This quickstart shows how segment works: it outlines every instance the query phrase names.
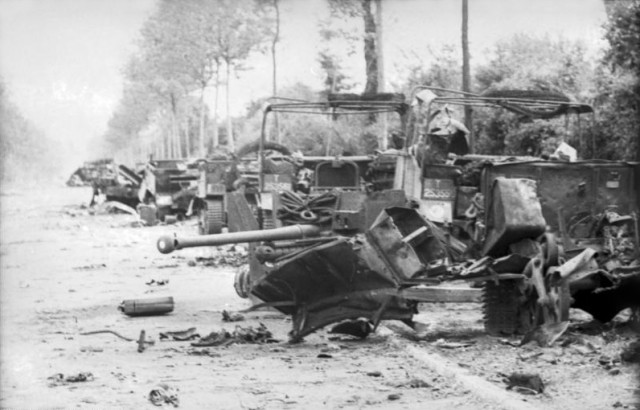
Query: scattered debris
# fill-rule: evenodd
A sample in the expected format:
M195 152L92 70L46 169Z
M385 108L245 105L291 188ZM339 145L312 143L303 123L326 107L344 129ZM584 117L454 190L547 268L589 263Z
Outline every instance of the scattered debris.
M224 310L222 312L222 320L225 322L233 322L244 321L245 319L244 315L243 315L239 313L229 313L228 311Z
M145 331L141 330L139 338L137 339L130 338L123 336L117 332L112 330L104 329L106 330L102 330L92 331L80 333L82 335L89 335L107 333L113 334L123 340L131 342L134 341L138 344L138 352L143 352L147 345L154 345L155 341L151 339L147 340L145 335Z
M112 334L126 341L135 341L135 339L126 337L115 331L106 329L105 330L101 330L84 332L80 333L80 335L87 335L100 334L107 333Z
M522 346L532 341L536 341L540 347L548 347L554 344L565 332L568 329L569 321L563 321L565 322L553 323L546 323L535 328L525 334L520 344Z
M632 363L640 363L640 340L636 340L626 347L621 354L620 357L622 361Z
M329 333L336 334L344 334L364 339L373 331L373 324L367 319L362 318L358 319L352 320L347 320L337 324L330 329Z
M341 347L339 345L331 343L328 343L326 346L321 349L321 352L333 352L340 351L341 349Z
M118 307L123 313L129 316L138 316L161 315L167 313L172 312L174 308L174 302L172 297L161 297L159 298L138 299L124 300Z
M53 387L61 385L65 385L69 383L74 383L91 381L95 380L93 374L89 372L81 372L76 375L64 376L61 372L47 378L47 380L50 380L49 387Z
M188 329L181 331L173 331L161 332L159 335L160 340L169 339L175 341L187 341L196 339L201 337L197 332L195 326Z
M432 387L430 384L423 380L418 378L414 378L404 383L399 384L394 387L401 388L428 388Z
M87 347L81 347L80 350L82 352L86 352L99 353L104 351L104 349L97 347L89 346L85 346Z
M138 352L141 353L145 350L146 340L146 336L145 338L146 333L145 330L141 330L139 337L137 341L138 347Z
M152 285L163 286L169 283L169 279L165 279L159 280L151 279L150 281L145 283L145 284L150 286Z
M195 262L201 264L206 267L217 267L224 266L239 267L245 265L248 261L246 252L239 252L233 248L233 250L228 250L220 251L220 254L212 257L196 257ZM194 265L188 265L191 266L196 266Z
M170 404L175 407L179 407L179 400L176 392L172 388L165 384L159 384L156 388L151 390L149 394L149 400L153 405L157 406L161 406L165 404Z
M99 205L98 210L99 213L117 213L117 212L130 214L138 217L137 211L133 208L120 202L114 201L108 201Z
M218 332L213 332L196 342L190 344L195 347L224 346L237 343L238 344L253 343L260 344L277 342L277 340L273 338L272 333L268 330L264 324L260 323L259 327L255 329L251 326L245 327L236 326L235 330L231 333L230 333L223 329Z
M187 351L187 355L198 356L219 357L221 357L221 354L217 352L212 351L209 349L192 349Z
M93 264L82 266L72 268L75 270L92 270L105 268L108 266L107 265L103 263L101 264Z
M507 389L510 390L512 389L518 392L525 394L538 394L543 393L544 389L544 385L542 380L539 375L535 374L523 373L513 373L507 377Z
M455 342L448 342L443 339L439 339L434 342L433 343L434 346L442 348L451 349L462 348L472 346L475 344L475 341Z

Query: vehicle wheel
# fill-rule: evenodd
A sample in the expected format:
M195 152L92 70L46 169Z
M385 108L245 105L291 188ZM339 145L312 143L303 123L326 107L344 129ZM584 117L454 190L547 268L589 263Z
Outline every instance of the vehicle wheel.
M275 223L273 211L269 210L262 210L262 229L264 230L268 229L272 229L276 228Z
M239 267L237 271L234 278L234 288L237 294L242 298L248 298L250 294L250 279L249 264Z
M206 235L211 234L216 234L221 233L224 222L224 202L221 200L206 200L205 206L199 211L199 224L201 228L201 233Z
M165 207L161 207L163 208L157 208L157 218L160 222L164 222L165 218L169 213L169 209Z
M487 281L484 286L483 305L485 329L489 334L496 335L502 335L523 334L532 329L538 316L537 312L536 297L527 297L526 286L522 280L514 279L509 279L505 280L500 280L497 284L492 281Z

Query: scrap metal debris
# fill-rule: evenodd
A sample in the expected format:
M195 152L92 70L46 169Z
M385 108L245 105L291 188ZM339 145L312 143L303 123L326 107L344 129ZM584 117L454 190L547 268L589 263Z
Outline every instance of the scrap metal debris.
M86 335L103 334L105 333L112 334L123 340L131 342L136 342L138 345L138 351L141 352L145 349L146 345L151 345L155 344L155 341L151 339L146 339L145 332L144 330L141 330L139 338L137 339L126 337L115 331L107 329L103 330L100 330L84 332L80 333L80 335Z
M90 270L106 268L107 265L103 263L99 264L93 264L75 267L72 268L75 270Z
M217 267L224 266L239 267L245 265L247 262L247 254L244 252L239 252L235 250L226 250L215 256L211 257L196 257L195 262L201 264L206 267Z
M252 344L275 343L279 340L274 339L272 333L268 330L264 324L261 323L257 328L236 326L235 330L231 333L223 329L217 332L213 332L196 342L191 343L192 346L197 347L220 346L225 346L233 344Z
M131 299L122 301L118 308L120 310L126 315L131 316L140 316L161 315L172 312L174 308L174 304L173 297L164 297L140 299Z
M546 323L537 327L526 333L520 343L521 346L535 340L540 347L548 347L554 344L565 332L569 326L569 321L563 321L565 322L553 323Z
M150 286L154 285L159 286L163 286L169 283L169 279L163 279L159 280L151 279L150 281L145 283L145 284Z
M544 392L544 384L542 380L539 375L535 374L523 373L513 373L507 376L507 390L513 390L525 394L539 394Z
M231 313L223 309L222 314L222 320L225 322L233 322L244 321L245 319L244 315L243 315L239 313Z
M149 394L149 400L153 405L158 406L162 406L165 404L170 404L174 407L179 407L179 399L176 392L171 387L166 384L159 384L156 388L151 390Z
M344 334L364 339L373 331L373 325L369 320L364 318L352 320L347 320L338 324L334 326L330 329L329 333L336 334Z
M158 339L163 340L167 339L175 341L187 341L196 339L201 337L197 332L195 327L188 328L190 329L179 331L173 331L161 332Z
M49 387L53 387L61 385L65 385L71 383L85 382L94 380L93 374L89 372L81 372L75 375L65 376L61 372L47 378L49 381Z

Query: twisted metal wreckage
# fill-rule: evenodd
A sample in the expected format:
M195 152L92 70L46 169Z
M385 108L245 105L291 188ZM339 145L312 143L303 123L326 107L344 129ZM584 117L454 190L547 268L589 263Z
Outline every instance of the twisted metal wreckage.
M460 105L506 109L520 116L545 119L593 112L589 106L572 102L562 95L510 90L477 95L419 86L412 94L410 107L399 94L332 95L324 102L276 102L266 106L257 157L259 169L253 183L224 194L226 233L187 238L168 236L158 239L158 248L162 254L189 247L249 243L249 264L237 273L235 285L239 296L253 298L253 309L269 306L293 317L292 341L299 341L307 334L330 324L365 318L369 333L383 320L400 320L411 325L419 302L483 302L486 330L493 334L524 333L540 325L551 326L568 321L570 307L583 309L600 321L609 321L623 309L640 304L640 260L638 210L640 164L594 160L569 162L527 157L509 158L469 154L466 128L449 117L453 106ZM268 119L276 113L287 113L322 115L331 119L328 126L334 133L340 118L392 113L401 132L393 134L395 146L374 156L269 156L267 149ZM483 289L445 286L454 281L483 282ZM435 128L437 116L445 115L444 125Z

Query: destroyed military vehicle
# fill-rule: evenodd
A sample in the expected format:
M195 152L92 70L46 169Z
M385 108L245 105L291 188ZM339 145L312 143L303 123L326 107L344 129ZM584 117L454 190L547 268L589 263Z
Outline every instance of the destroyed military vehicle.
M93 191L93 195L90 204L92 206L97 202L97 198L104 196L105 201L110 202L112 201L119 202L130 207L135 208L139 204L138 193L142 180L142 176L124 165L116 165L115 162L112 166L112 172L104 173L93 181L92 185Z
M112 178L115 173L115 161L111 158L106 158L93 161L84 162L82 166L75 170L70 176L66 183L67 186L91 186L98 179L107 177Z
M145 166L144 175L138 194L139 200L144 204L151 205L155 208L156 218L163 222L168 214L174 216L178 219L184 219L188 212L190 203L196 194L199 175L198 163L184 159L171 159L155 160L151 159Z
M487 314L487 330L495 332L526 332L544 316L539 311L541 306L551 309L557 319L567 320L569 306L579 307L602 320L609 320L623 308L638 305L640 290L636 284L639 279L638 222L640 168L638 163L578 159L574 150L563 141L550 159L469 154L468 130L452 116L453 107L472 107L476 112L482 109L503 110L517 116L520 123L564 119L566 134L583 149L589 143L580 131L580 116L594 112L590 106L573 102L561 93L535 90L489 90L481 95L419 86L413 93L414 108L404 156L400 157L395 187L403 189L419 206L423 214L432 221L449 225L453 234L472 246L479 245L473 256L486 263L490 260L513 259L527 254L526 266L509 266L510 273L525 273L526 281L519 278L485 284L485 310ZM573 257L597 254L598 261L587 275L584 267L570 273L565 265ZM560 265L565 266L562 280L552 274ZM522 240L534 241L525 252L522 248ZM530 303L518 306L516 298L526 298ZM573 116L574 129L569 130L570 123Z
M328 116L327 127L334 131L339 114L369 116L374 113L390 111L398 115L403 147L384 153L396 157L396 168L383 179L393 178L393 187L366 180L367 168L376 160L344 156L325 158L314 164L312 177L300 188L288 180L270 193L276 228L261 231L243 195L229 194L236 215L229 215L230 232L234 221L238 221L238 231L194 238L162 237L157 248L164 253L187 247L250 242L248 270L236 276L236 289L241 296L251 295L261 301L252 308L270 306L293 316L292 340L299 340L305 335L329 324L365 318L372 331L381 320L396 319L410 324L419 302L478 300L463 295L474 289L445 288L441 285L460 280L485 283L483 302L488 332L506 334L526 332L541 324L566 323L570 306L580 307L604 319L633 304L627 294L639 291L632 287L640 272L638 266L638 164L553 162L521 157L505 163L504 158L469 155L466 132L458 124L451 132L433 133L433 105L442 102L507 109L517 114L549 118L571 112L586 113L592 108L561 98L554 99L468 95L440 96L426 86L412 94L411 102L417 99L418 91L428 90L434 95L411 107L399 95L338 97L321 103L276 104L266 107L261 140L266 141L266 119L270 113L288 110L299 112L312 106ZM571 207L586 205L593 219L584 242L570 236L564 215L576 215ZM606 303L607 316L593 299L603 291L609 299L625 294L616 304ZM572 188L552 196L545 187L561 186L558 179ZM260 188L272 181L283 182L260 171ZM465 167L471 163L474 178L463 179ZM611 251L620 248L624 258L611 257ZM617 266L612 272L602 269L609 262ZM260 167L266 166L266 158L261 154ZM309 167L292 167L298 171Z

